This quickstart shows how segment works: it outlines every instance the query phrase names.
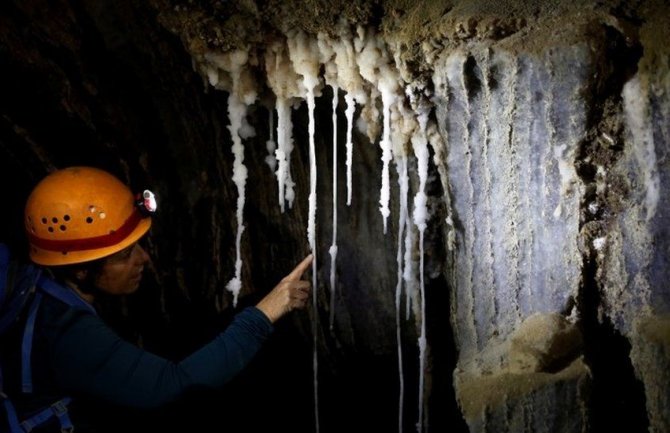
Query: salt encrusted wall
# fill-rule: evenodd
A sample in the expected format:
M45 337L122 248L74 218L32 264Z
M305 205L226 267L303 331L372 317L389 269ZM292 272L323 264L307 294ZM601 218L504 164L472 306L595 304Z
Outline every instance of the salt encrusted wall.
M670 425L670 400L668 391L670 364L670 283L670 270L668 266L670 223L670 200L667 193L670 171L668 152L670 148L670 79L668 51L649 50L642 59L640 71L626 83L623 90L624 148L622 157L611 170L614 176L620 176L628 189L628 199L618 217L614 218L604 234L605 248L599 258L602 268L602 285L604 292L602 310L631 341L631 357L637 373L644 384L651 431L659 432L667 430ZM660 17L655 17L650 23L660 25Z
M670 430L670 289L668 285L668 148L670 133L669 11L665 1L542 2L502 1L297 1L237 2L156 0L150 3L5 1L0 8L0 63L8 77L0 88L0 148L3 188L2 238L19 243L21 200L37 179L57 165L92 164L107 168L135 185L153 185L162 199L162 214L148 242L155 261L142 293L127 302L127 316L113 319L121 331L166 356L179 357L208 337L197 331L209 312L230 307L235 296L224 288L240 286L239 302L249 304L309 249L317 249L316 308L287 320L250 375L231 385L230 393L193 400L165 414L165 427L179 424L178 412L193 420L209 420L224 405L240 416L225 421L228 430L261 431L281 425L294 431L414 431L417 426L426 431L514 432L641 431L664 432ZM332 205L332 86L338 86L338 181L339 207ZM338 252L334 291L329 256L333 210L338 209ZM240 144L247 172L244 203L239 203L240 189ZM299 419L282 417L297 404L302 408ZM318 387L313 383L313 349L318 358ZM321 423L315 424L314 393L319 398ZM319 174L315 190L311 183L312 158ZM293 400L276 395L290 387L297 394ZM316 192L316 210L310 210L310 192ZM314 104L308 103L308 84L315 92ZM419 224L427 217L422 247ZM349 139L353 154L348 178ZM425 191L427 212L420 211Z
M582 187L572 162L586 133L588 105L583 96L588 90L588 72L592 64L588 44L548 48L545 53L512 55L502 49L488 49L467 53L458 51L445 57L435 74L442 80L437 87L437 114L445 141L446 164L452 193L453 220L461 226L455 233L454 293L455 331L459 337L460 360L477 362L476 357L487 345L507 338L523 319L537 312L570 311L569 302L577 296L581 274L580 252L577 245Z
M583 185L576 173L573 162L586 135L589 106L585 99L590 81L588 74L594 62L587 42L568 46L548 46L544 52L513 54L503 48L486 48L448 53L436 67L437 114L445 141L446 166L452 198L452 218L455 234L452 280L452 321L459 349L458 388L466 416L473 431L499 431L502 420L507 419L509 431L579 431L587 422L582 406L586 405L579 382L589 377L589 372L574 347L566 347L559 365L512 365L509 349L500 349L530 316L562 311L573 323L578 313L573 310L581 282L581 256L578 244ZM483 385L508 388L494 398L482 398ZM549 416L554 406L571 412L571 417ZM485 400L475 411L469 399ZM543 377L537 372L556 373L552 379ZM550 326L545 328L547 340L555 330ZM562 371L573 362L569 376ZM520 393L517 382L529 388ZM565 383L561 392L554 380ZM471 392L469 387L478 387L480 392Z

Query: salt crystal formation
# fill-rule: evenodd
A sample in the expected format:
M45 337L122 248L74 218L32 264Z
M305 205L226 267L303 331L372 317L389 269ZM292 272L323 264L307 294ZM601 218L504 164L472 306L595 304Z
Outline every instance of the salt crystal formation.
M248 62L213 62L222 54L193 52L196 67L211 84L231 93L231 131L236 161L242 162L240 140L245 108L255 100L242 91L249 78L243 72L253 68L262 81L254 84L272 91L277 118L275 146L271 138L268 149L275 152L279 208L291 207L295 196L290 164L295 144L291 120L291 109L306 101L309 117L310 190L307 232L311 251L317 251L316 225L333 221L329 292L366 290L362 287L336 287L337 224L348 224L337 218L337 175L333 177L333 215L318 214L315 199L324 179L317 179L317 155L324 150L315 146L315 102L327 84L333 91L333 125L337 123L338 98L342 93L346 125L343 141L346 148L346 203L350 206L357 183L351 174L352 156L360 145L378 145L381 171L368 173L377 179L378 192L368 194L370 205L378 205L384 233L392 220L396 263L395 306L399 373L399 430L403 430L403 366L401 329L412 315L416 320L416 352L420 359L417 432L424 432L424 375L427 371L424 285L426 277L424 242L428 226L444 231L445 268L451 297L451 321L459 358L454 378L458 403L471 431L578 432L588 426L588 390L592 373L583 356L582 336L576 325L590 312L583 302L586 291L598 291L601 304L596 307L632 344L631 360L645 388L650 432L670 431L668 387L670 289L669 236L670 217L668 151L670 147L670 77L667 46L647 45L639 70L611 59L608 42L615 33L621 53L634 52L631 34L623 22L605 12L572 15L574 30L557 29L549 23L535 33L521 20L479 22L465 9L444 8L443 16L455 16L453 33L415 43L358 23L340 22L325 32L283 28L266 43L253 46L239 58ZM313 316L316 423L318 432L317 325ZM443 196L427 195L426 185L429 177L439 176ZM319 308L316 297L318 264L313 264L314 312ZM333 174L337 174L337 134L333 134ZM370 143L353 141L354 124ZM594 277L584 276L587 262L598 266ZM663 28L667 7L663 12L651 25ZM330 298L330 327L333 332L335 300ZM398 189L392 188L393 164L396 170Z

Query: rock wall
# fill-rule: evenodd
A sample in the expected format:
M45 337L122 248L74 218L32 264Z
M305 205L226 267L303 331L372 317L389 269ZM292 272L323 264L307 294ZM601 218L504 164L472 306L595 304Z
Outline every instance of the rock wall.
M286 320L258 361L223 393L190 399L163 416L165 426L181 425L178 414L207 421L224 405L238 415L225 422L230 431L261 431L279 424L294 431L383 431L560 432L628 430L669 431L670 293L668 286L668 201L663 192L668 176L670 53L667 46L670 9L664 1L543 2L429 1L250 1L54 2L5 2L0 8L0 65L8 78L0 85L0 173L4 185L1 238L21 248L20 215L24 198L37 180L55 167L85 163L109 169L135 186L151 185L161 200L161 216L147 241L155 262L141 294L123 301L124 315L106 313L120 332L165 356L179 358L207 339L235 307L226 283L240 277L240 306L252 303L312 248L317 254L315 303L309 311ZM233 181L235 143L242 144L247 177L240 248L241 268L235 269L239 187ZM338 254L334 287L329 252L334 210L338 210ZM333 130L338 132L337 205L333 205ZM352 187L349 191L346 136L352 140ZM312 351L319 361L318 386L313 383ZM331 102L336 86L339 103L334 127ZM310 177L312 156L319 176L315 192ZM299 419L283 416L297 403L302 409ZM235 127L233 106L247 111ZM294 400L276 396L288 388L296 390ZM307 228L313 223L315 240L307 240ZM143 416L129 416L141 430Z

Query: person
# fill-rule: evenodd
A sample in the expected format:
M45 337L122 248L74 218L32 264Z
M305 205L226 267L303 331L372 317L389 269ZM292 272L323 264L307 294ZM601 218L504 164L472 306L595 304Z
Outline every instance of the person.
M16 373L5 374L4 389L13 400L19 413L34 414L46 405L91 397L119 406L138 408L156 408L174 401L191 390L201 388L220 388L244 369L272 332L274 323L289 312L306 306L311 288L310 282L301 278L313 259L309 254L256 305L243 308L222 332L207 344L178 363L164 359L122 339L96 313L94 306L97 295L127 295L137 291L150 258L138 241L149 231L156 206L153 194L146 190L138 199L123 182L105 171L90 167L71 167L50 173L34 189L26 202L25 225L28 238L30 259L62 287L74 294L79 305L63 302L55 297L43 296L35 319L30 369L32 377L32 393L19 392L22 377L19 352L21 332L14 332L15 345L3 341L3 367ZM49 419L42 421L38 431L65 430L76 424L76 420L62 419L57 412L67 409L60 404ZM25 424L21 426L25 431L38 426Z

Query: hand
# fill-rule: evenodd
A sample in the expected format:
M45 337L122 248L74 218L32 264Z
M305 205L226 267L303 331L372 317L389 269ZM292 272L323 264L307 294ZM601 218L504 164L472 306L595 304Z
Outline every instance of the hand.
M287 313L295 309L303 309L307 304L311 288L311 282L300 279L312 262L314 256L310 254L285 277L277 285L273 290L269 293L256 305L269 319L273 323Z

